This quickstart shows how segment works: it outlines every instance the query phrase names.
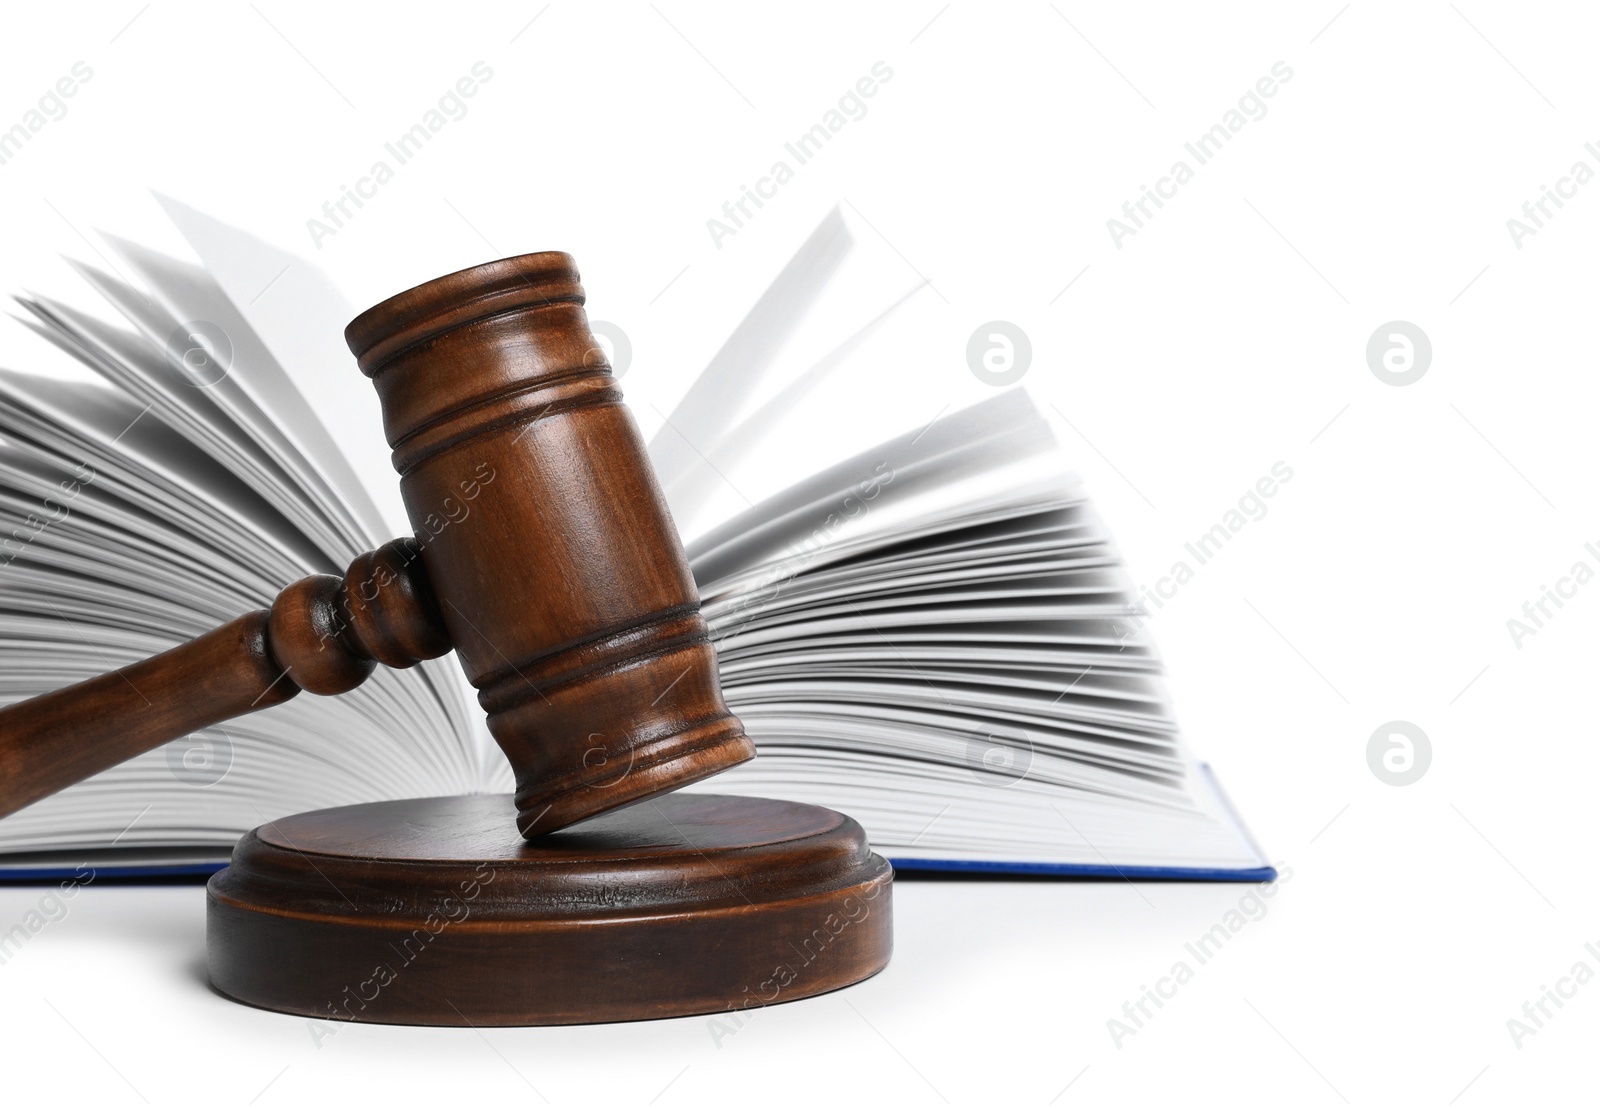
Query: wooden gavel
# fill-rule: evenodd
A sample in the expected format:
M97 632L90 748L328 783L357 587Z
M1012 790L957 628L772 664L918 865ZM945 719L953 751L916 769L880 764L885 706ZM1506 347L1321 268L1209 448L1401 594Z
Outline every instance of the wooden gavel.
M271 605L155 657L0 710L0 817L116 764L209 725L284 702L302 691L334 695L357 687L380 664L403 668L454 649L488 716L489 729L515 769L517 828L529 838L711 775L753 757L754 747L722 699L712 648L684 551L630 415L585 316L583 289L572 257L549 251L502 260L448 275L391 298L357 317L345 331L347 343L382 399L386 433L415 535L356 557L342 578L315 574L285 588Z

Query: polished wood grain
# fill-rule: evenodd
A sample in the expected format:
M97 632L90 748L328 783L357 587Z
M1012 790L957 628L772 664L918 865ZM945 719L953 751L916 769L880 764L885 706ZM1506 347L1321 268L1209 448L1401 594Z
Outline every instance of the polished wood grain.
M348 325L346 341L378 391L403 497L456 654L488 714L488 727L516 771L518 827L532 836L714 774L754 756L754 748L724 702L696 587L642 440L584 314L584 292L571 256L548 251L501 260L431 281L373 307Z
M271 609L249 613L184 645L96 678L0 709L0 817L171 740L225 720L283 703L304 690L330 695L352 689L370 674L379 658L390 666L407 666L445 653L451 648L420 559L417 541L403 538L355 559L344 579L328 575L309 576L283 590Z
M383 302L349 324L347 342L381 397L387 436L415 535L356 558L343 578L314 576L288 586L272 605L174 650L102 677L0 710L0 817L125 759L210 724L279 703L303 690L331 696L357 686L379 663L402 668L454 649L516 774L515 813L520 831L531 837L710 775L753 756L755 750L721 697L714 656L689 568L639 435L584 313L584 293L571 256L552 252L506 259L440 278Z
M241 840L230 867L212 878L207 891L210 979L221 992L252 1005L335 1021L452 1025L560 1024L722 1013L712 1037L736 1034L751 1009L826 992L864 979L886 966L892 950L892 868L870 850L857 822L820 807L763 799L679 793L606 814L529 843L504 819L507 797L475 796L376 803L303 814L265 825Z
M0 711L0 816L193 729L280 703L302 691L333 696L358 686L379 664L403 668L454 649L516 774L516 794L384 802L286 817L248 833L208 888L208 965L216 988L247 1004L329 1020L455 1025L559 1024L713 1013L712 1036L735 1034L749 1009L833 990L878 972L891 957L891 867L870 851L859 824L829 810L773 800L665 793L752 757L754 748L721 696L715 658L685 555L636 429L584 314L584 294L570 256L551 252L507 259L441 278L382 303L353 321L345 337L381 397L387 434L414 534L356 558L342 577L315 575L289 585L271 605L153 659Z
M105 769L170 740L233 717L285 701L300 690L290 682L273 682L280 672L266 645L267 612L249 613L178 648L102 676L0 710L0 816L6 815Z

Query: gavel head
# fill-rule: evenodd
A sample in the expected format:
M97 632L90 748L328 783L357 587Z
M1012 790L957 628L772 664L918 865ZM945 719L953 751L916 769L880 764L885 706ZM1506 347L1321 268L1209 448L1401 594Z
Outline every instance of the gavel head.
M687 560L637 430L585 315L583 289L572 257L547 251L493 262L433 280L372 307L347 326L346 341L378 391L402 493L444 626L488 716L489 729L516 771L517 826L528 838L695 781L754 757L754 747L721 698L716 662Z

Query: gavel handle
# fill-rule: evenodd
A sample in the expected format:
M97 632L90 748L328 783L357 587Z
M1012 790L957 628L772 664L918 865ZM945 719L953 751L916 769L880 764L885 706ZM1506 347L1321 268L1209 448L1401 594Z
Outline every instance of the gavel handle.
M399 539L353 560L343 579L327 574L304 578L281 591L270 609L249 613L174 649L107 674L0 709L0 818L123 761L207 726L287 701L304 689L319 694L340 694L362 683L379 662L400 669L449 652L451 644L415 539Z

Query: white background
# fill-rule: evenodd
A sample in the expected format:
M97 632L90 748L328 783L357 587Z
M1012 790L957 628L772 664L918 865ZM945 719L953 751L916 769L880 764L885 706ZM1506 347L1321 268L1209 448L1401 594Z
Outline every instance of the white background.
M133 1104L443 1103L470 1099L561 1104L1319 1104L1487 1105L1575 1100L1591 1083L1600 986L1589 983L1518 1047L1506 1024L1600 941L1593 873L1594 695L1600 584L1587 585L1519 646L1506 624L1600 540L1592 489L1599 182L1585 186L1519 247L1506 224L1600 140L1594 14L1574 7L1455 3L1243 6L1020 4L589 5L196 5L28 5L5 14L0 127L11 126L78 60L94 77L0 172L0 284L92 303L58 254L97 259L94 227L179 251L148 189L174 196L316 262L358 307L445 271L529 249L569 249L584 267L592 317L617 321L635 345L626 390L647 428L822 216L841 203L888 300L926 280L866 360L830 383L825 407L798 414L781 453L846 451L988 394L964 363L967 336L993 318L1023 326L1035 355L1023 384L1046 405L1141 582L1152 584L1278 460L1295 477L1154 619L1182 722L1270 854L1293 868L1269 906L1135 1035L1114 1043L1106 1025L1249 890L1229 885L902 882L896 887L897 954L882 976L847 992L770 1009L718 1047L702 1018L632 1026L484 1031L346 1027L319 1046L305 1021L234 1006L205 987L201 889L90 888L0 971L6 1096ZM480 59L495 75L450 125L320 249L305 226ZM715 245L705 225L880 60L895 74L850 124L735 236ZM1146 227L1117 247L1105 225L1280 60L1294 76ZM1379 382L1364 357L1369 335L1393 319L1420 325L1434 346L1429 372L1406 388ZM1386 785L1367 767L1368 736L1398 718L1430 736L1433 763L1414 786ZM0 889L0 925L19 920L43 891ZM40 350L12 326L0 357L23 369Z

